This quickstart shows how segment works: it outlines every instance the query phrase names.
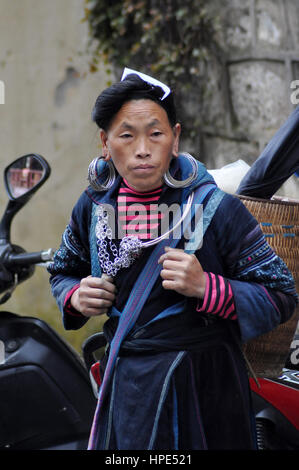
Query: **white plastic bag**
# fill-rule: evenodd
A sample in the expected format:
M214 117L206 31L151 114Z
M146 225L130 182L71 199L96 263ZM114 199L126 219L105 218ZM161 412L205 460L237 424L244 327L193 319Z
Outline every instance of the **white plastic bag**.
M244 161L240 159L232 163L226 165L219 169L209 170L208 171L213 177L215 181L219 188L226 192L234 195L242 179L251 167Z

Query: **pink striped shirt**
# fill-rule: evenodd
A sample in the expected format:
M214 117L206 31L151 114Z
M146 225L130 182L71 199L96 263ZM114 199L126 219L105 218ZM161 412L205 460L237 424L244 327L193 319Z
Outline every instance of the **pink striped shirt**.
M122 230L125 235L134 235L141 239L149 240L157 237L159 232L160 222L164 216L158 209L158 204L162 190L162 187L148 192L138 192L129 185L126 180L123 180L120 187L117 200L118 208L118 220L120 221Z
M214 314L218 315L223 318L228 319L235 320L237 317L235 306L233 293L229 281L222 276L209 272L205 272L206 280L206 288L205 293L203 301L199 299L197 309L198 312ZM200 306L201 302L203 304Z

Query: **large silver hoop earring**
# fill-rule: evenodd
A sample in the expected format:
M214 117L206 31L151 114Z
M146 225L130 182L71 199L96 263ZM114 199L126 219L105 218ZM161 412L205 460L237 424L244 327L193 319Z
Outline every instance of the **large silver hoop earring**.
M96 191L106 191L110 189L113 185L116 179L116 175L115 168L111 160L106 161L103 157L97 157L93 159L88 168L88 181L92 188ZM107 170L108 172L107 178L106 176Z
M189 154L187 153L180 153L180 156L182 156L186 158L191 165L192 171L188 177L184 180L175 180L170 173L169 168L164 175L164 180L167 185L173 188L185 188L191 185L196 179L198 175L198 168L196 159Z

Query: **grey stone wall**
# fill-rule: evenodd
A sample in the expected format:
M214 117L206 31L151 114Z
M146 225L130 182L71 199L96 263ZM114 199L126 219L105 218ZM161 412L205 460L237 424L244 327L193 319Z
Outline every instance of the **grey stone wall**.
M291 85L293 81L299 79L299 2L295 0L225 0L220 2L216 0L209 4L211 9L220 16L223 27L219 33L223 54L220 63L216 61L209 66L205 98L200 105L200 112L202 117L200 155L209 168L216 168L241 158L251 165L259 155L265 146L294 108L291 99L292 90ZM294 185L292 196L299 197L298 186Z

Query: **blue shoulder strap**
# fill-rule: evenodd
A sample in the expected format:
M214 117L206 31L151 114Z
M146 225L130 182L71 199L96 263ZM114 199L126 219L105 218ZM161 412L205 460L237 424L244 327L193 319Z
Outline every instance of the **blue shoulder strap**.
M92 204L92 212L90 229L89 238L90 253L91 261L91 273L93 277L101 277L102 273L98 257L98 248L95 228L96 228L97 219L97 215L96 213L98 206L99 205L94 202Z
M138 317L140 312L148 297L155 282L159 275L162 268L158 263L159 258L164 252L164 248L167 246L175 247L180 239L171 238L162 240L155 248L142 271L131 292L124 309L119 319L118 327L111 343L109 355L102 383L99 392L98 402L94 418L89 444L89 449L95 448L98 437L97 434L97 423L101 407L104 400L121 344L134 325ZM214 190L204 211L203 223L204 227L197 230L202 230L202 237L207 229L217 208L225 194L213 184L208 184L197 189L194 193L193 205L200 205L211 190ZM189 247L188 252L194 252L196 249L193 238Z

